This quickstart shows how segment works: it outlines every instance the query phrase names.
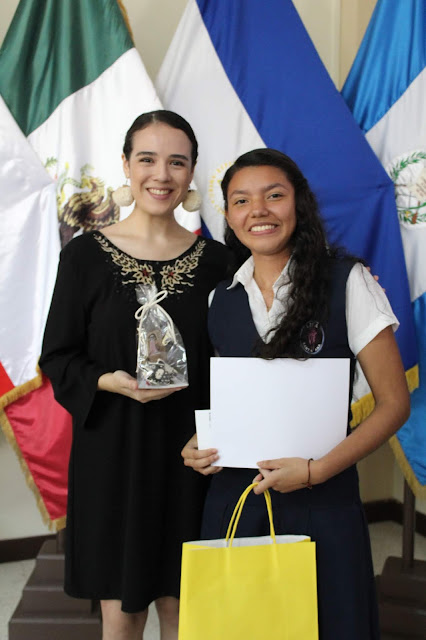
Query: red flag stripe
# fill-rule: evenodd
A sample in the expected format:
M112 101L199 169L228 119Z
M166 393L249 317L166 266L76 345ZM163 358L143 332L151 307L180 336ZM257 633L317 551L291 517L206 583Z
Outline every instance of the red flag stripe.
M13 383L9 377L1 362L0 363L0 397L2 396L14 388L14 384Z
M70 415L54 400L52 387L49 380L43 376L41 386L23 395L5 408L0 417L4 433L17 455L28 484L36 496L37 503L43 518L50 527L58 530L65 525L67 494L67 474L72 432Z

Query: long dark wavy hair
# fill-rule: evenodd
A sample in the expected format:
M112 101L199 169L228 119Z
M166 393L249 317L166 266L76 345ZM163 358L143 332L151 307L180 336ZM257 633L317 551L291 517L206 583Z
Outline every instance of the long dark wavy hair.
M286 357L301 358L299 339L301 329L310 320L326 321L328 313L328 291L330 276L331 259L344 254L342 250L328 247L327 241L316 198L309 186L308 182L295 162L289 157L277 150L264 148L251 151L240 156L226 172L221 184L226 212L228 208L228 189L233 176L243 168L261 166L270 166L280 169L294 187L296 212L296 227L291 240L291 259L289 267L289 276L291 285L288 311L281 320L271 341L267 343L260 341L255 347L255 355L265 358ZM241 243L226 222L225 242L233 251L238 268L251 254L250 250Z
M126 134L123 149L123 153L128 161L133 149L133 137L136 132L141 130L152 124L161 123L165 124L173 128L183 131L191 142L191 154L192 168L196 163L198 155L198 143L193 130L189 123L181 116L174 112L166 110L154 110L156 111L146 112L138 116L132 124Z

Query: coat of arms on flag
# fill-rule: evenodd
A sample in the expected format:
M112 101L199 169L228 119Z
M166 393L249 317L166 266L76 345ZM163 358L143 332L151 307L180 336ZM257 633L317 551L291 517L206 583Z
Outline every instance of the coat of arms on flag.
M2 337L0 347L0 419L6 437L17 453L29 485L33 490L45 522L57 529L64 527L67 495L67 465L71 441L71 420L66 411L55 402L49 381L43 377L37 366L45 322L55 279L60 248L76 234L104 226L119 218L120 212L110 195L124 180L121 159L122 144L128 127L141 112L161 108L160 102L133 43L120 3L115 0L21 0L2 47L0 75L0 123L2 167L2 276L0 285Z
M393 184L396 207L395 218L399 222L409 283L419 357L420 386L411 394L411 417L391 440L391 445L410 488L417 497L426 497L426 251L426 120L424 114L424 98L426 94L426 7L423 0L411 0L407 2L378 1L356 58L342 91L343 95L372 148L383 165ZM399 346L404 355L404 345Z
M256 0L189 0L155 83L165 107L178 111L192 123L200 145L200 158L195 171L195 179L203 197L202 215L204 226L216 240L223 237L223 219L219 183L226 168L239 155L251 149L267 146L281 150L297 161L318 198L330 241L345 246L351 253L363 257L379 277L401 324L396 335L411 391L418 386L417 350L404 255L398 220L388 214L396 209L393 183L370 148L327 73L291 1L281 0L260 3ZM374 400L365 379L359 369L352 408L356 425L373 410ZM268 34L267 47L264 39L258 34Z

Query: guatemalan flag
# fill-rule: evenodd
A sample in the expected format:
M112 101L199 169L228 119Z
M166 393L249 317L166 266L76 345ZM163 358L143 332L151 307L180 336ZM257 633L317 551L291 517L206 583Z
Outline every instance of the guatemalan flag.
M189 0L157 79L156 86L165 107L177 111L192 123L200 144L200 156L195 173L195 179L204 199L202 214L205 226L214 238L222 239L224 226L220 182L226 169L238 155L251 149L266 146L279 149L295 159L307 177L318 198L331 242L346 246L350 252L364 257L385 288L401 325L396 335L402 355L410 387L415 388L418 382L417 353L409 290L400 231L396 214L393 183L382 167L327 73L291 1L287 0ZM365 381L360 377L353 409L355 423L359 422L372 410L373 400Z
M378 0L376 7L342 93L366 137L394 183L397 211L403 243L415 320L419 353L420 387L412 394L410 419L398 433L391 444L413 492L418 496L426 497L426 111L426 5L424 0L406 0L398 2Z

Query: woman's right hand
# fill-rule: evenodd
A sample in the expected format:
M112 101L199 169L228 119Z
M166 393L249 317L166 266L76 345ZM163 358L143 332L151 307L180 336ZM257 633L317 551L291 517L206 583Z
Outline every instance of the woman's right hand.
M214 474L222 470L222 467L212 466L215 461L219 458L217 449L212 449L198 450L197 434L194 434L182 450L181 454L184 460L185 466L191 467L196 471L204 475Z
M185 387L162 389L138 389L138 384L136 379L126 372L122 370L116 370L115 372L103 374L98 381L98 389L123 395L142 403L146 403L155 400L159 400Z

